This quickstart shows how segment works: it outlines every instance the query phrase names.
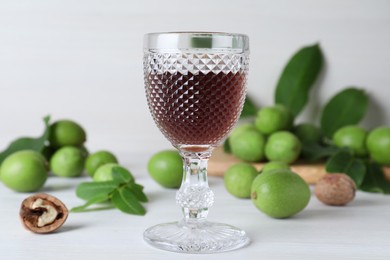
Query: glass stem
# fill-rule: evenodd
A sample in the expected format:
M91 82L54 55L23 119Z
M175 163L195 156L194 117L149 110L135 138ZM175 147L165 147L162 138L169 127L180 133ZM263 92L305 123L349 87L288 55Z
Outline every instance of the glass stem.
M201 152L194 152L180 151L183 161L183 166L184 172L182 184L176 195L176 201L179 206L181 206L183 212L185 224L196 224L205 221L207 217L209 207L213 206L214 196L208 185L207 168L208 161L211 155L211 150Z

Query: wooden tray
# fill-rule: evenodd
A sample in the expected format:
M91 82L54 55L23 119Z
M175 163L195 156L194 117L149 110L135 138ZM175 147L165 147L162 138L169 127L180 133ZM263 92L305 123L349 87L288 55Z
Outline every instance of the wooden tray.
M225 171L232 165L242 161L238 159L234 156L230 154L225 153L221 147L217 147L213 152L210 160L208 166L208 174L211 176L223 176ZM299 174L307 183L311 184L315 184L323 175L327 174L325 170L324 165L320 163L312 163L312 164L305 162L297 162L291 165L291 169L295 172ZM384 171L387 179L390 180L390 167L384 167ZM254 163L254 165L258 170L261 169L264 163Z

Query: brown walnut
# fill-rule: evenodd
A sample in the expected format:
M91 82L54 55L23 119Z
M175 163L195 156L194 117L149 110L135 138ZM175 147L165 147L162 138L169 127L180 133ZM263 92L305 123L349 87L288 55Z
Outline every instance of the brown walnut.
M20 217L24 227L33 232L38 233L49 233L54 231L61 227L66 220L68 216L68 210L64 204L60 200L55 197L48 194L43 193L39 193L31 196L27 198L22 202L20 212Z
M354 199L356 191L356 187L355 183L349 176L345 174L338 173L336 174L328 174L322 177L316 184L314 192L317 198L322 202L328 205L341 206L345 205Z

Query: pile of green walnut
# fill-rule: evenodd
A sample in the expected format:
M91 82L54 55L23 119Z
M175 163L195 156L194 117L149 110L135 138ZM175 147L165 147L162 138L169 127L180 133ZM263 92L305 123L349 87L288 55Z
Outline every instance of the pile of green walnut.
M0 153L0 178L4 185L17 192L36 192L44 186L51 172L55 176L68 178L81 176L85 170L88 175L92 177L93 181L79 184L76 190L76 195L87 202L83 205L72 209L71 211L77 212L90 210L89 206L99 203L100 208L108 208L115 207L123 212L131 214L143 215L147 212L141 203L147 202L147 198L143 191L143 186L136 183L132 174L125 168L119 164L115 155L109 151L103 150L89 154L85 146L86 139L86 132L79 124L71 120L60 120L50 124L50 117L44 118L45 128L44 133L38 138L23 137L12 142L6 150Z
M333 96L324 106L319 117L319 125L313 122L295 123L295 119L308 103L309 93L321 71L322 63L322 54L318 45L303 48L294 55L283 70L275 90L275 104L259 109L248 96L241 117L246 117L246 123L241 123L234 129L224 145L225 152L231 153L245 162L231 166L225 173L224 180L228 192L239 198L251 198L253 203L259 210L272 217L283 218L292 216L305 208L310 198L310 192L307 184L295 173L291 172L288 165L298 160L309 162L317 161L325 163L328 174L318 181L313 192L319 200L327 205L342 206L353 200L357 189L369 192L378 192L390 194L390 184L385 177L382 167L390 165L390 127L382 126L375 126L369 131L358 125L365 115L370 99L363 90L353 87L346 88ZM265 162L264 168L259 172L249 163Z
M375 125L368 130L359 125L366 113L369 103L369 97L364 90L354 87L348 87L337 93L325 103L318 116L319 122L307 122L299 123L295 120L305 107L309 100L310 92L314 87L322 68L322 53L319 45L312 45L301 49L289 60L282 73L275 89L273 105L259 108L254 103L251 98L247 97L241 117L246 119L246 123L241 123L234 129L224 145L225 152L229 153L246 162L282 162L290 164L298 160L305 162L319 161L325 164L327 173L342 173L347 175L354 181L356 188L364 191L390 194L390 184L383 173L383 166L390 166L390 126Z

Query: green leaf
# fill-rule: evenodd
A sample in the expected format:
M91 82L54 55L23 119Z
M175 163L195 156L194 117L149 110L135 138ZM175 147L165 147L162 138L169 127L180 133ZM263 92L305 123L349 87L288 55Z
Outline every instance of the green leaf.
M105 202L106 202L108 198L109 197L103 194L99 194L101 195L98 195L89 199L86 203L80 206L74 207L69 211L74 212L82 212L89 211L100 210L105 209L112 208L112 205L108 206L107 205L102 207L91 209L86 209L90 206L94 204Z
M294 54L285 67L280 77L276 88L275 97L275 103L284 105L291 113L295 117L302 111L308 100L310 90L317 78L321 70L323 59L321 50L319 45L315 43L315 45L302 48L298 52Z
M138 201L143 202L148 202L148 198L147 197L143 191L144 186L134 183L129 183L127 187L129 188L129 189L135 196L138 200Z
M231 152L231 147L229 141L229 139L226 139L223 144L223 148L224 152L230 154Z
M344 173L350 176L354 180L357 187L360 187L365 177L367 169L363 160L354 157L348 152L343 150L338 152L331 157L329 159L326 163L326 171L330 173Z
M307 142L303 142L302 145L302 154L303 158L310 161L314 161L329 157L336 153L341 150L340 149L340 148L334 146L318 144L319 143Z
M118 189L115 190L112 195L112 201L115 207L125 213L140 215L144 215L146 214L146 210L145 209L138 200L137 198L132 192L129 188L125 187L124 188Z
M244 118L256 116L259 108L254 104L252 100L247 93L246 97L240 117L241 119Z
M368 162L367 165L367 172L363 181L360 187L361 190L368 192L375 192L379 193L390 194L390 185L389 181L385 178L383 170L380 165L377 164L373 162Z
M212 44L213 40L212 37L205 36L201 36L201 35L199 36L192 36L191 39L191 47L196 48L212 48Z
M38 152L42 151L48 138L49 134L49 126L50 116L47 116L43 118L43 119L45 126L45 128L43 134L39 137L38 138L26 137L19 138L10 143L10 144L5 150L0 153L0 165L6 157L11 154L18 151L23 150L33 150Z
M90 200L98 196L105 196L108 198L110 193L112 193L118 186L117 182L111 181L106 181L104 182L87 182L81 183L77 186L76 191L76 195L80 198L86 200Z
M358 124L364 116L367 109L368 103L368 97L364 90L359 89L351 87L341 91L332 98L325 106L322 113L321 118L321 128L324 133L327 137L331 139L334 133L340 128L347 125L351 125Z
M134 182L134 178L130 172L126 169L120 166L115 166L117 167L113 167L112 170L113 181L119 184L127 183L130 182Z

